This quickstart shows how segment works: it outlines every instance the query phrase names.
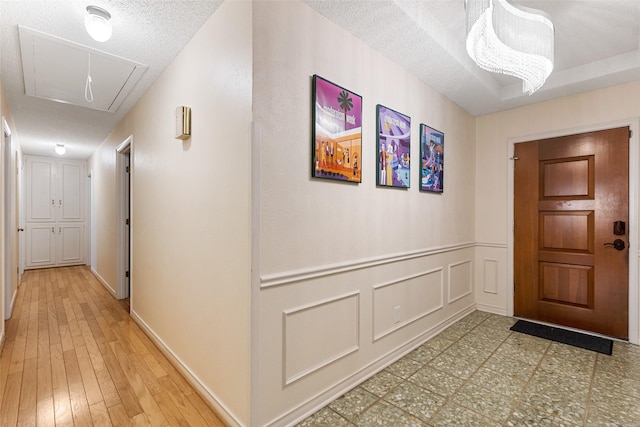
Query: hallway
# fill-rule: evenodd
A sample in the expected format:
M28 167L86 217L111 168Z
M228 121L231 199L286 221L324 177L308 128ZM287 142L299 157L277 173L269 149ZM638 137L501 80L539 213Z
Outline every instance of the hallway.
M0 426L28 425L49 426L131 426L143 425L166 426L224 426L222 422L131 319L122 303L113 299L85 266L26 271L19 289L13 316L7 323L7 339L0 355Z

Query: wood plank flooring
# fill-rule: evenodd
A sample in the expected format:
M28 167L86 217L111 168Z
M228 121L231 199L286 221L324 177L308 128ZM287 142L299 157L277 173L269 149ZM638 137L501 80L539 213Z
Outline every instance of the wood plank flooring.
M85 266L26 271L19 289L13 316L6 324L7 339L0 355L0 426L203 426L225 426L215 413L185 380L132 320L123 304L113 299Z

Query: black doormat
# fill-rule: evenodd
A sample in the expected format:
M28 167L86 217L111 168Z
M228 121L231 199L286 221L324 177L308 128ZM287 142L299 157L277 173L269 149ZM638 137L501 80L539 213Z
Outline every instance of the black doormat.
M613 342L612 340L559 328L557 328L521 320L518 320L510 329L514 331L566 344L608 355L612 355Z

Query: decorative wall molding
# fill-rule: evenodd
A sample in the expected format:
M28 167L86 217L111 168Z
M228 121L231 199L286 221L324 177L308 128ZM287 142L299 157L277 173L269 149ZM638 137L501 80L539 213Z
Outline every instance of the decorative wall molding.
M308 375L321 369L350 354L356 352L359 348L360 336L360 291L355 291L349 293L318 301L302 306L283 311L283 345L282 349L283 353L282 361L283 385L286 386ZM349 327L353 327L353 335L354 341L348 345L332 354L328 355L321 360L313 362L305 368L289 373L290 367L292 364L293 341L295 337L289 335L296 317L305 314L309 315L311 311L323 308L327 310L329 306L344 302L353 297L355 306L353 314L353 324L349 325L345 324L341 329L347 331ZM310 336L314 341L318 335L305 330L305 338ZM313 322L321 326L319 322Z
M471 304L426 330L421 334L400 347L388 352L342 380L326 388L291 410L266 423L263 427L274 427L286 425L294 425L303 420L339 397L347 391L371 377L406 355L459 320L465 317L476 309L475 305Z
M209 405L213 407L216 411L230 427L245 427L226 405L207 387L204 384L189 368L152 329L134 310L131 310L130 315L135 322L177 370L182 374L185 379Z
M466 260L451 264L449 264L448 269L448 305L466 296L471 294L473 291L473 264L471 259ZM460 268L464 265L469 265L468 278L468 287L464 291L457 295L452 295L452 276L454 269Z
M374 342L434 312L443 308L444 304L444 267L437 268L416 274L373 286L373 306L372 310L373 316L373 342ZM376 311L376 296L380 290L391 286L399 286L408 282L413 279L423 277L440 272L439 289L440 298L438 304L432 307L425 306L423 311L417 314L395 324L391 327L376 334L376 320L379 319L379 315ZM426 304L428 300L421 301Z
M455 251L472 248L476 245L473 241L461 244L442 246L416 251L376 257L367 258L339 263L273 274L262 275L260 278L261 288L266 288L291 284L305 280L309 280L336 274L342 273L394 263Z
M498 278L498 260L485 258L483 264L483 291L486 293L497 294L498 292L497 284Z
M496 243L480 242L476 242L475 246L477 247L496 248L506 249L508 244L504 243Z

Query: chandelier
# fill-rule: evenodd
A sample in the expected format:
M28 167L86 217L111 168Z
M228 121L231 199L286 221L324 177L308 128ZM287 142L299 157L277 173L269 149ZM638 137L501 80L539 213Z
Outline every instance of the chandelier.
M530 95L541 87L552 72L554 57L554 25L543 11L513 5L504 0L466 0L467 33L466 48L469 55L479 67L489 71L513 76L523 80L523 91Z

